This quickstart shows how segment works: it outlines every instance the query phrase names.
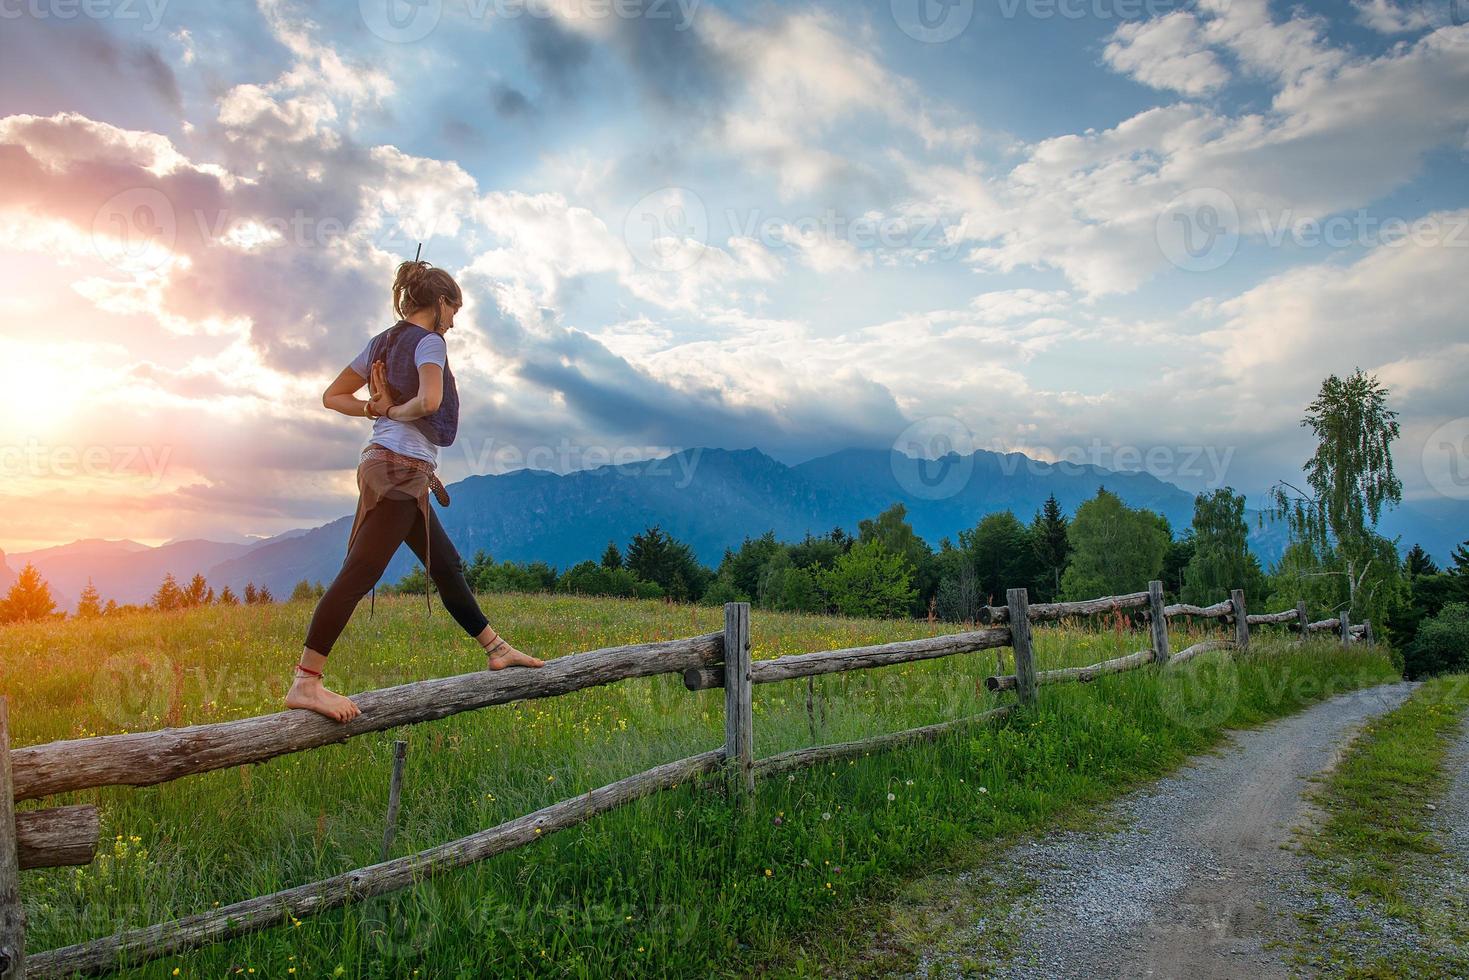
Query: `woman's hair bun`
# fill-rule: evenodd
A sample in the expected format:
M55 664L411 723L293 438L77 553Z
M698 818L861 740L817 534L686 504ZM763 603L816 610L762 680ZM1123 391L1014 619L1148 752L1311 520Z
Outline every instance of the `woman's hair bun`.
M448 272L421 260L403 261L398 267L392 289L393 307L400 317L406 318L421 309L436 305L441 297L456 306L462 305L462 293L458 285Z

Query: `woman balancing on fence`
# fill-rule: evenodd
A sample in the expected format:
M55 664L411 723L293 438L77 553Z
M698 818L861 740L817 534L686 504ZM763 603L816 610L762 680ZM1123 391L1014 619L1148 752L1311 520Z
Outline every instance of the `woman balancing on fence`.
M347 416L373 418L373 430L357 468L359 499L342 568L315 608L293 684L286 697L286 707L310 709L342 723L361 713L350 699L325 688L321 675L331 649L361 598L374 587L401 543L406 542L424 564L445 605L458 624L484 648L491 671L511 666L542 667L544 661L517 650L491 628L464 577L461 559L427 500L430 489L444 506L449 498L434 473L438 448L452 444L457 430L459 401L444 339L462 302L462 292L446 271L417 260L400 264L392 289L393 305L401 320L375 337L323 394L324 406ZM355 393L368 384L369 400L359 400Z

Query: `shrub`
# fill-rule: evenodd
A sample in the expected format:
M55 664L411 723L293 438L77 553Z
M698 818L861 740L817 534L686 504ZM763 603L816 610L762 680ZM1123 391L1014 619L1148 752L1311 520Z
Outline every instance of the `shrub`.
M1469 605L1462 603L1449 603L1435 616L1423 623L1416 638L1404 652L1404 672L1407 677L1414 680L1437 674L1469 670Z

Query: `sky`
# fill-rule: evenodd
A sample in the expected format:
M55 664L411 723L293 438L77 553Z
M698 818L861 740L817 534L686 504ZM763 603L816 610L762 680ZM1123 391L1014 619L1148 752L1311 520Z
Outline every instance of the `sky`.
M1296 480L1314 444L1299 420L1323 378L1364 368L1388 386L1403 429L1396 455L1407 501L1469 500L1469 179L1469 10L1461 0L846 0L815 4L697 0L385 0L192 4L166 0L0 0L0 434L0 547L13 552L87 537L226 540L314 525L350 512L366 425L323 409L321 391L374 334L390 325L393 268L416 251L455 274L467 296L448 345L465 410L458 441L440 457L445 481L528 466L562 472L698 447L757 448L790 464L850 446L897 447L916 455L986 448L1151 472L1194 492L1227 484L1259 501L1277 479Z

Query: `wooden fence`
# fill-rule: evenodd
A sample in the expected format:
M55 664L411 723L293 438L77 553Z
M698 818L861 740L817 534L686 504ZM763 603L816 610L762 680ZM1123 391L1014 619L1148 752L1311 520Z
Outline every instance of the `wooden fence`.
M1152 582L1148 592L1077 602L1030 604L1025 589L1009 589L1006 606L983 608L976 631L752 661L749 603L726 603L724 631L674 640L607 648L555 658L537 670L488 671L423 681L353 696L363 713L344 725L301 710L207 725L96 737L9 749L8 699L0 695L0 980L98 974L247 934L412 885L427 878L525 845L636 799L721 770L731 797L748 805L759 777L934 738L954 728L997 719L1035 702L1039 685L1084 681L1154 663L1169 667L1215 649L1248 650L1251 625L1289 624L1302 634L1335 631L1345 645L1359 638L1372 643L1371 625L1350 626L1347 614L1311 623L1302 604L1293 611L1248 615L1241 590L1214 606L1164 605L1161 582ZM187 917L27 956L20 873L24 869L84 865L93 861L100 836L95 806L64 806L16 814L14 802L100 786L145 786L341 742L367 733L429 721L498 704L563 695L582 689L670 672L681 674L688 690L724 687L726 719L724 746L653 768L428 850ZM1016 691L1016 702L960 719L849 742L814 746L755 759L752 685L912 662L1011 646L1015 672L986 678L989 691ZM1150 647L1134 654L1090 666L1036 672L1031 624L1132 609L1149 625ZM1233 625L1233 638L1207 640L1175 653L1170 650L1168 619L1179 615L1221 620Z

